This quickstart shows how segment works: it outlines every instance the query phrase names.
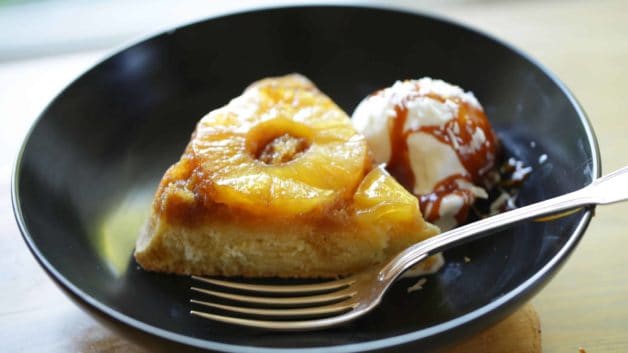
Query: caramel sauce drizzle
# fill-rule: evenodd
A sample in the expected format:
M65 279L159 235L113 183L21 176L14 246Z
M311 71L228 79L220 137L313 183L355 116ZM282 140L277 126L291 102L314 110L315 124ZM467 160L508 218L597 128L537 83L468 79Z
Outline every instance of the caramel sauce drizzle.
M445 196L453 193L462 197L464 201L463 206L455 216L458 223L463 223L466 219L474 196L471 191L459 188L457 180L465 180L477 184L494 165L496 159L497 139L483 111L455 97L449 99L458 105L458 115L441 126L436 125L424 126L404 131L408 113L406 103L420 97L428 97L443 103L447 100L439 95L431 94L422 95L417 93L403 98L395 107L395 116L389 122L389 127L391 146L391 156L387 166L388 171L409 191L413 192L415 181L414 175L411 169L407 141L410 134L420 132L430 134L441 142L450 145L455 151L461 163L467 171L464 175L456 174L439 181L432 192L424 195L418 195L421 210L426 220L433 222L440 217L440 205ZM477 148L469 147L477 127L484 132L486 141Z

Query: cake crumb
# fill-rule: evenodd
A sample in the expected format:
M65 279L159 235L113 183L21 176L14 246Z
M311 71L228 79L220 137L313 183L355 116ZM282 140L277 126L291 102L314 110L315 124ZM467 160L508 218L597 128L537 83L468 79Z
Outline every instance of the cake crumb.
M587 353L585 349L583 347L579 347L578 350L579 353Z
M409 293L423 289L423 285L427 282L427 279L425 278L421 278L413 285L407 288L407 292Z
M464 257L463 259L465 263L469 263L471 260L469 257L465 256Z

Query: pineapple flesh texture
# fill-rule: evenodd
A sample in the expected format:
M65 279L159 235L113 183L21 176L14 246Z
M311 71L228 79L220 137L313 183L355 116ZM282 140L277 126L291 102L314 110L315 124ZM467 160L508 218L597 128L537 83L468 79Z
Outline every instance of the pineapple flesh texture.
M345 115L328 97L321 95L315 87L301 76L289 76L281 80L266 79L258 82L247 89L242 96L234 99L226 106L207 115L198 125L196 135L192 143L192 150L199 159L207 178L213 181L212 192L215 201L258 214L293 216L329 206L339 199L346 199L357 187L364 175L368 158L366 140L353 129ZM295 158L278 164L267 164L256 158L258 151L274 140L287 134L310 145Z
M297 277L333 277L351 273L389 258L408 246L437 233L439 229L423 220L416 197L412 196L380 166L373 166L365 138L354 130L347 115L303 76L295 74L276 78L264 79L253 84L227 105L209 113L200 121L181 159L166 172L156 193L151 217L137 242L135 258L145 269L186 274Z

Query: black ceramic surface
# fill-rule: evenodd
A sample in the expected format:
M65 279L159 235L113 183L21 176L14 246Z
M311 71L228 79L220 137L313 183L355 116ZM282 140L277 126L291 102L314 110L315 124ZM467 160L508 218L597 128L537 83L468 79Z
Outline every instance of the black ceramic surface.
M155 186L165 169L179 157L198 119L238 95L252 80L299 71L309 77L349 114L364 96L399 79L427 76L444 79L474 92L484 106L508 154L525 161L535 169L519 196L518 204L528 204L585 186L600 173L599 156L590 125L572 96L548 72L517 51L482 34L442 20L409 13L381 9L340 7L306 7L263 10L217 18L163 33L120 51L85 73L59 95L40 116L25 143L16 167L13 195L16 214L25 239L38 261L67 294L101 319L146 342L166 343L233 352L257 352L275 348L329 349L335 352L395 348L430 349L477 331L516 309L545 283L574 248L592 216L587 210L550 223L527 223L445 254L448 262L441 272L431 277L421 291L406 293L413 280L399 280L373 314L338 328L306 333L272 333L235 327L189 317L189 278L142 272L130 256L138 230L146 215ZM545 163L539 164L541 154L549 156Z

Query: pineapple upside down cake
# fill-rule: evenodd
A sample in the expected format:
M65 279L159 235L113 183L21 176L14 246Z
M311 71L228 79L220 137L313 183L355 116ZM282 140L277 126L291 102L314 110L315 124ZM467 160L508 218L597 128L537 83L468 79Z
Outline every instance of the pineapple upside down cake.
M303 76L293 75L264 79L254 83L225 106L209 113L199 122L181 158L165 172L155 195L150 216L136 244L135 258L144 269L169 273L260 277L335 277L356 272L374 264L387 260L408 246L438 233L438 228L424 221L416 198L373 161L366 139L353 128L347 115ZM423 266L431 266L428 260Z

